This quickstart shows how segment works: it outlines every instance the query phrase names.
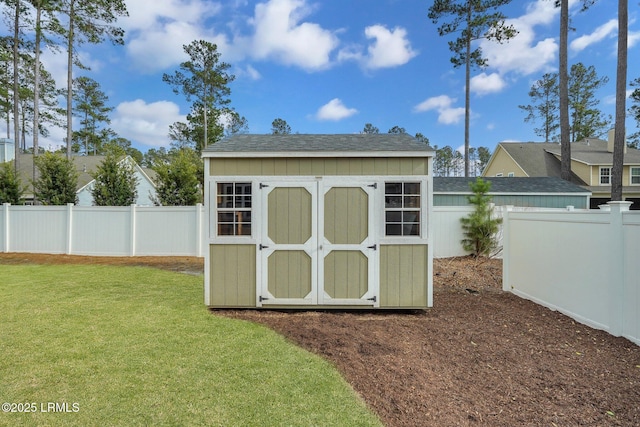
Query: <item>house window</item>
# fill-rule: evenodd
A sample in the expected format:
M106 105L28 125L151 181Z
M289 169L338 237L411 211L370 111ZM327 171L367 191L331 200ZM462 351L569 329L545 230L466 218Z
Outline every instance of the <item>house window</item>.
M609 185L611 182L611 168L609 167L601 167L600 170L600 185Z
M509 172L508 175L508 177L514 177L515 175L515 173L513 172Z
M630 168L631 184L634 185L640 185L640 167L632 167Z
M421 200L421 184L414 182L389 182L385 184L385 236L420 236Z
M217 186L217 234L220 236L251 236L251 230L252 184L245 182L219 182Z

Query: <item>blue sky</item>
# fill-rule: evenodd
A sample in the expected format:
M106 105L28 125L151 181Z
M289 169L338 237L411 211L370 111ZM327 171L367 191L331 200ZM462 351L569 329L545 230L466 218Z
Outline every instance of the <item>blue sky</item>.
M186 58L182 46L200 38L214 42L237 79L231 84L231 105L248 120L250 133L270 133L272 119L284 118L296 133L358 133L369 122L384 132L397 124L413 135L419 131L430 139L432 145L462 147L464 140L464 70L452 68L447 42L453 39L437 35L437 26L426 17L431 1L417 0L223 0L126 0L130 16L118 23L126 32L126 46L84 45L81 49L82 60L93 70L82 73L98 81L113 107L111 128L142 151L168 145L168 126L176 121L184 121L190 105L162 81L162 73L173 73ZM485 146L493 150L499 141L540 141L518 105L530 103L527 90L546 72L557 71L559 15L553 0L516 0L502 10L521 33L505 45L482 43L489 67L472 72L470 144L474 147ZM587 12L579 13L579 1L571 3L570 65L577 62L595 66L598 73L611 79L598 95L601 109L613 115L616 65L617 0L599 0ZM637 0L629 0L628 81L640 77L640 7ZM61 87L66 86L65 53L45 53L43 61ZM40 143L46 146L58 146L64 135L63 129L53 129L51 137ZM627 133L636 131L635 120L627 119Z

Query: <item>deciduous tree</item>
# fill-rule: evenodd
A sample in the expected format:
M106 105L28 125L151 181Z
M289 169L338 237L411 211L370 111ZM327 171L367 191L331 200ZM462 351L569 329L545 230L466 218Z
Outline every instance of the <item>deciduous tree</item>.
M137 196L137 188L138 180L135 175L135 171L133 165L127 161L127 158L122 158L123 151L119 156L117 149L113 153L108 154L98 167L95 173L91 176L96 180L91 191L93 198L93 204L97 206L128 206L135 203Z
M198 177L203 174L198 170L197 163L193 160L196 155L196 160L200 160L193 150L184 149L174 151L170 157L168 162L161 161L153 167L157 174L156 183L156 190L157 196L153 200L154 204L165 206L185 206L194 205L202 201L202 195L201 186Z
M477 47L472 50L472 42L482 39L503 43L516 35L518 31L512 26L505 23L506 16L498 11L499 7L509 4L512 0L435 0L429 8L428 18L435 24L444 19L450 17L450 20L444 23L437 29L440 36L456 34L458 38L449 42L449 47L454 55L450 60L455 67L465 66L465 176L469 176L470 168L469 156L470 98L470 75L472 67L484 67L488 65L488 61L483 55L481 48Z
M22 204L23 200L24 190L11 162L7 162L0 164L0 205L4 203L9 203L15 205Z
M78 174L71 160L64 158L61 154L57 153L46 152L46 153L36 158L35 161L39 171L39 177L34 183L34 195L41 204L48 205L64 205L68 203L77 203L76 191L77 187Z
M630 115L635 119L637 128L640 128L640 78L637 78L631 82L631 86L635 88L631 94L629 98L631 105L629 109ZM636 149L640 148L640 129L639 131L629 136L628 142L630 147Z

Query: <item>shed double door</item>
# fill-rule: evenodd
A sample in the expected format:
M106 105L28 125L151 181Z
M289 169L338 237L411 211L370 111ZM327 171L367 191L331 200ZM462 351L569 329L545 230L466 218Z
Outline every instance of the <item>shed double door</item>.
M323 179L305 182L261 182L260 186L263 215L261 219L261 237L259 247L260 276L258 280L258 306L277 305L368 305L374 307L379 306L378 291L378 247L375 237L374 210L377 185L373 182Z

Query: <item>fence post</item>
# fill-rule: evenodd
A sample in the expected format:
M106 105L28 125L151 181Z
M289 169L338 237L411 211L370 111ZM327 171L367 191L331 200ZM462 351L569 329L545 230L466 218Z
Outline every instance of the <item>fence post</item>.
M632 202L620 201L608 202L610 209L610 222L611 250L609 255L612 268L612 276L610 280L609 320L609 333L615 336L621 336L623 332L624 315L625 271L624 236L622 212L628 210Z
M73 211L74 203L67 203L67 231L66 254L70 256L72 252L73 226Z
M10 228L9 225L10 217L9 219L10 212L9 208L11 203L3 203L3 209L4 213L3 218L4 218L3 225L3 252L9 252L10 241L9 238L9 232Z
M202 209L203 205L201 203L197 203L195 208L196 220L196 250L195 252L197 257L201 257L202 255Z
M136 252L136 204L131 204L130 207L130 256L135 256Z
M511 291L510 284L509 274L510 252L509 236L510 230L510 213L514 206L507 205L502 207L502 256L503 262L502 287L503 291Z

